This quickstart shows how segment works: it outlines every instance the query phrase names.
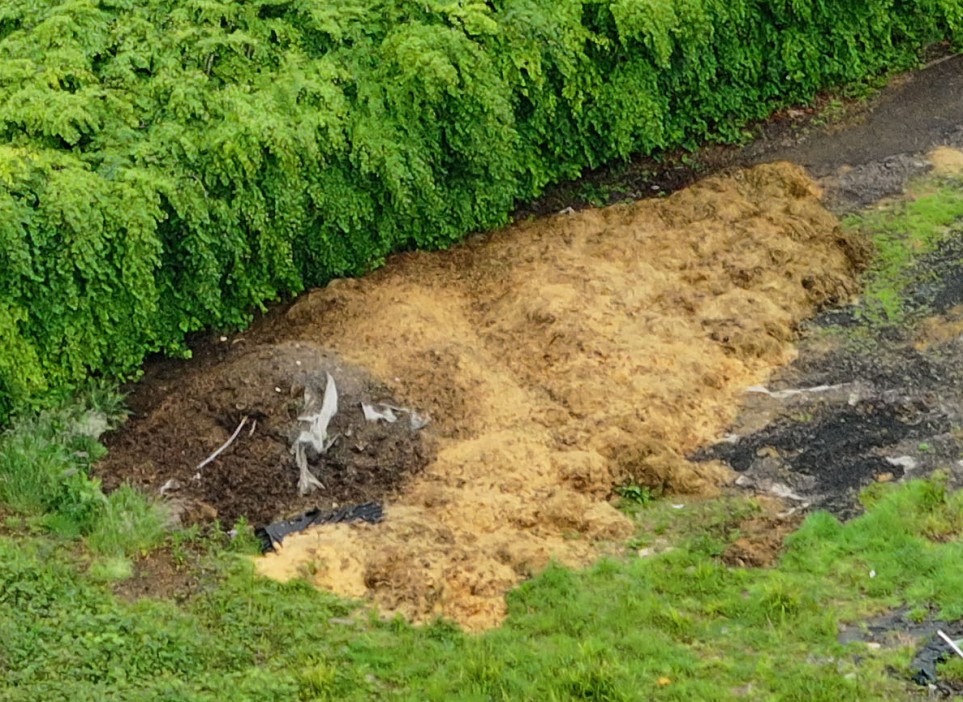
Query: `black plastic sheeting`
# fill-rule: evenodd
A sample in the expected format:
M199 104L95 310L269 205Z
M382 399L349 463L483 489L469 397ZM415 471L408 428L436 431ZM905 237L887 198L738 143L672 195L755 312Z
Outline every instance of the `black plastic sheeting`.
M274 551L275 545L281 544L285 536L302 531L312 526L326 524L344 523L362 521L369 523L377 523L383 520L383 506L379 503L370 502L362 504L340 508L336 510L326 510L314 509L292 519L279 521L255 530L255 534L261 543L262 552Z
M920 685L929 685L938 683L937 665L952 656L956 655L945 641L935 633L926 644L918 650L911 664L912 680ZM958 640L963 633L963 623L958 622L954 624L944 625L944 631L951 639Z

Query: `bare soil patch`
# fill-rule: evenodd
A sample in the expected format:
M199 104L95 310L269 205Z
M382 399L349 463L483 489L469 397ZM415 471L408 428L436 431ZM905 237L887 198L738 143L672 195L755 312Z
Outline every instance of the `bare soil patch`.
M173 498L175 510L185 522L220 520L227 527L243 516L253 524L264 524L315 506L330 508L349 502L379 500L396 491L411 474L421 471L429 461L433 450L423 434L412 430L406 420L393 423L365 421L361 403L391 402L391 393L367 372L316 346L294 342L259 344L255 337L236 340L194 362L170 362L152 370L129 398L133 416L122 429L106 439L109 453L96 469L108 491L125 481L152 493ZM311 469L324 486L324 490L304 497L297 491L298 473L290 447L300 431L298 418L304 411L305 388L322 396L328 372L336 379L341 406L331 425L331 435L339 437L325 455L313 458ZM231 437L243 419L247 420L235 440L218 458L198 470L198 466Z
M784 549L786 537L795 531L803 521L803 514L798 512L781 516L777 514L765 514L746 520L739 525L739 536L726 549L721 558L728 565L738 567L770 567L776 565Z
M669 198L551 217L471 240L449 252L404 254L364 280L340 281L310 293L199 363L181 364L139 386L132 400L138 416L111 441L111 455L99 470L109 485L130 479L156 487L174 473L186 481L198 462L224 441L243 416L258 417L257 430L225 452L218 478L203 476L196 499L216 506L218 516L244 514L256 521L305 504L294 492L296 474L288 450L305 372L330 372L353 405L366 397L391 400L432 416L429 428L376 441L368 471L350 451L340 464L319 466L319 479L341 491L319 491L320 498L341 503L388 497L383 524L329 525L288 537L280 551L257 561L259 571L279 579L303 576L344 595L372 598L382 609L422 620L448 615L469 628L490 627L504 617L504 591L554 559L576 566L592 560L606 542L630 535L632 524L609 503L613 487L630 482L676 491L712 492L731 475L720 465L691 463L685 455L713 439L733 420L741 391L792 359L796 325L818 307L849 299L866 250L843 234L819 202L818 190L799 169L782 163L710 178ZM341 474L368 475L354 484Z
M187 601L200 589L203 579L203 572L198 554L188 551L178 557L169 546L153 550L135 561L133 575L114 584L113 591L119 597L131 601L146 597L161 599L169 599L179 602Z

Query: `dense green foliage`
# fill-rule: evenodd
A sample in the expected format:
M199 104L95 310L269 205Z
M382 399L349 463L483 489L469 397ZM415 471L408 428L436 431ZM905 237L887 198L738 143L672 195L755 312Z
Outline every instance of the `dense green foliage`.
M609 160L713 138L734 138L740 124L786 102L805 100L821 89L912 62L921 46L960 34L963 0L424 0L5 0L0 5L0 417L47 390L68 387L90 373L127 374L151 351L180 351L190 330L243 324L259 304L335 277L364 272L399 247L441 247L472 231L502 224L517 200Z
M443 622L422 629L379 619L300 580L285 586L253 575L250 564L202 538L176 540L171 551L187 565L198 550L206 553L204 583L187 602L118 600L94 575L99 570L65 544L34 536L0 534L0 699L24 702L43 699L213 701L226 699L242 701L457 700L775 700L821 702L918 699L921 693L908 681L914 646L910 641L878 650L837 641L840 621L857 625L881 611L906 606L921 616L959 617L963 609L960 530L963 525L963 494L949 495L940 482L917 482L902 486L878 485L868 514L844 525L824 513L812 515L792 540L782 564L772 569L729 568L717 558L754 506L744 501L696 503L678 511L665 501L637 508L642 535L658 529L677 544L675 550L643 559L633 554L608 560L581 574L553 566L509 596L510 617L502 628L472 637Z

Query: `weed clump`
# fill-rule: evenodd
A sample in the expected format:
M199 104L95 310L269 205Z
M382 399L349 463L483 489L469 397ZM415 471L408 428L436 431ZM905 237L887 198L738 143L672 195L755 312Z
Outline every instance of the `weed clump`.
M163 537L163 516L157 507L131 488L122 488L106 496L102 491L99 480L89 475L93 465L106 452L98 438L113 425L122 414L119 395L100 390L88 392L76 401L21 418L0 435L0 506L26 519L32 525L66 538L88 537L88 544L95 553L117 557L134 554L157 544Z

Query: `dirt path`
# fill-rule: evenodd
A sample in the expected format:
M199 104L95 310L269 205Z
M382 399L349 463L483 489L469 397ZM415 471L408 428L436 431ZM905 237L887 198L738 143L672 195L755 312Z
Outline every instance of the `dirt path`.
M901 193L909 179L929 170L930 164L925 155L938 146L963 147L963 55L938 62L922 71L899 78L873 102L872 107L837 126L811 132L797 143L780 145L751 158L752 162L771 160L788 160L803 166L818 180L826 192L828 206L836 212L849 212L872 204L883 198Z
M753 140L741 147L709 145L696 152L667 154L659 158L639 158L629 163L615 164L585 174L581 180L555 187L537 201L519 209L518 217L551 214L571 205L577 209L588 206L665 195L707 176L732 168L742 168L770 162L787 161L802 165L823 187L829 208L838 213L858 209L883 197L898 194L909 178L928 169L921 155L940 145L963 147L963 54L941 58L924 69L895 77L881 93L869 101L839 100L826 95L816 100L816 106L784 109L767 121L748 128Z
M963 145L963 55L937 62L924 70L899 78L874 101L871 108L838 126L815 131L793 144L780 146L756 157L768 160L789 160L804 166L816 179L830 176L841 168L854 168L888 160L895 156L926 153L940 145Z

